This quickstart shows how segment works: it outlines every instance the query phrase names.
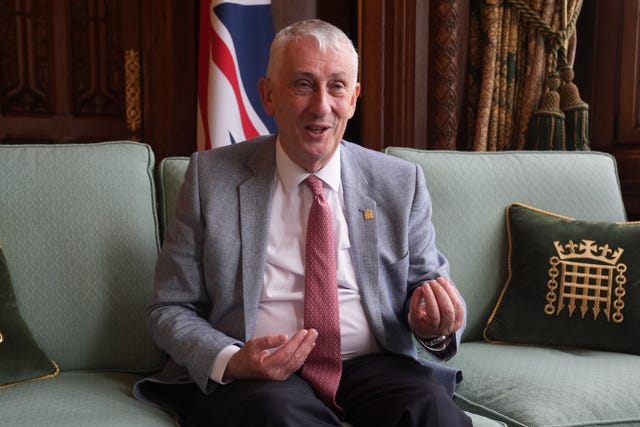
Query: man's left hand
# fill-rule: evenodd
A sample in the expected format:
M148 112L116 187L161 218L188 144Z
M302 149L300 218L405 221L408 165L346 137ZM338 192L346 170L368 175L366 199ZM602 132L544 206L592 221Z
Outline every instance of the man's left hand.
M412 330L418 337L426 339L441 336L448 336L454 333L464 325L465 317L465 309L460 295L458 291L448 278L443 277L423 283L420 287L415 289L411 298L408 320Z

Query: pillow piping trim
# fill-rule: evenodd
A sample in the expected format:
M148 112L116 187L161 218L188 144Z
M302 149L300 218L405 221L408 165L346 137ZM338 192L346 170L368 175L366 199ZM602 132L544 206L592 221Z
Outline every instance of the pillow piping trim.
M60 369L56 362L50 359L50 361L54 367L53 372L42 376L29 379L11 383L2 385L0 385L0 391L16 386L29 383L53 378L59 375Z

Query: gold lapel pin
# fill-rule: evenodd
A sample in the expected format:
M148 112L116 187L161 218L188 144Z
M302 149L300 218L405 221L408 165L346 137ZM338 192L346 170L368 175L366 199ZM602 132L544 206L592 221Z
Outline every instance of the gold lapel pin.
M363 215L365 220L369 220L374 219L374 214L372 210L370 209L366 209L365 211L364 209Z

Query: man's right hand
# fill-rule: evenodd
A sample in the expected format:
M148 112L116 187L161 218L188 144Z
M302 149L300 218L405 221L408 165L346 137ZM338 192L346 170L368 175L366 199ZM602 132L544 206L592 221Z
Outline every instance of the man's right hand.
M227 365L224 378L229 380L252 379L284 380L301 368L307 357L314 347L318 333L315 329L303 330L298 331L290 340L286 334L272 335L254 338L250 340L237 352L232 356Z

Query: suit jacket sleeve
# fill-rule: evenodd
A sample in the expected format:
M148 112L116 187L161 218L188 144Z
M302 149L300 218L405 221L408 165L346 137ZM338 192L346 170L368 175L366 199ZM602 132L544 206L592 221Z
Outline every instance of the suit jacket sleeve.
M202 200L200 196L202 192L198 152L192 157L179 194L174 216L165 234L163 245L156 267L154 296L148 314L148 321L153 341L176 362L187 369L191 377L202 390L206 391L209 385L209 375L216 357L223 348L231 344L241 345L240 341L230 337L213 327L209 317L211 303L205 284L203 263L204 241L206 237Z
M416 186L414 203L411 210L411 218L409 222L411 229L409 234L410 246L417 255L414 259L419 260L426 260L425 264L421 261L417 262L418 266L426 267L424 276L410 285L405 307L408 316L409 301L414 290L425 281L442 276L450 276L449 264L444 255L440 253L436 246L436 241L435 237L437 232L432 221L433 208L422 170L416 164ZM434 351L426 345L423 340L416 336L417 342L430 354L438 360L449 360L455 355L459 347L462 333L466 325L466 318L464 326L455 333L447 347L439 351ZM465 307L465 318L466 316L466 303Z

